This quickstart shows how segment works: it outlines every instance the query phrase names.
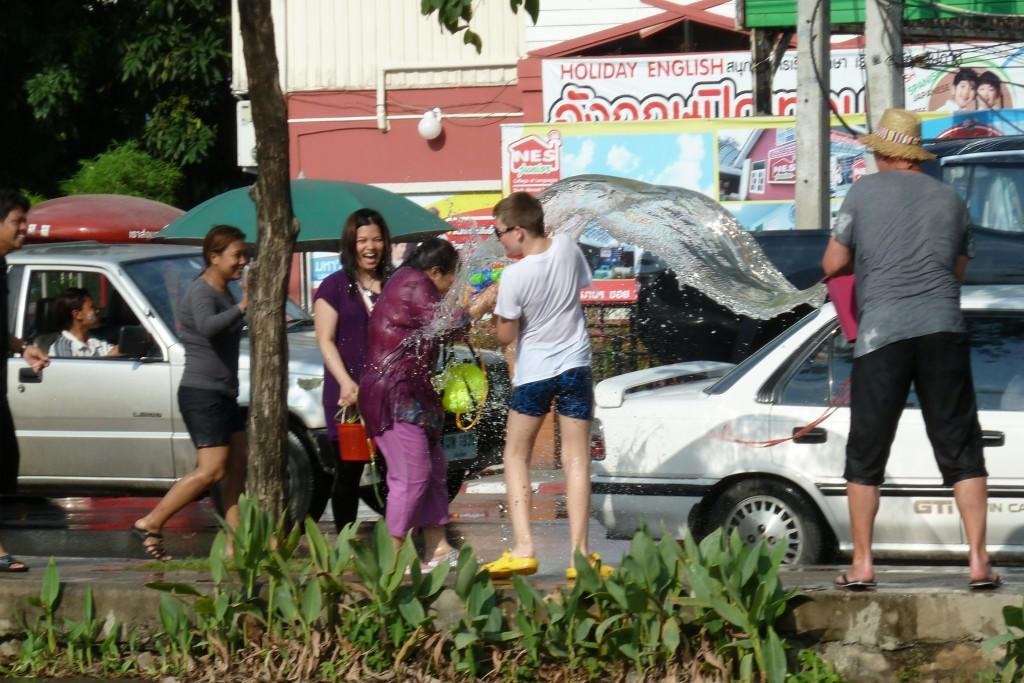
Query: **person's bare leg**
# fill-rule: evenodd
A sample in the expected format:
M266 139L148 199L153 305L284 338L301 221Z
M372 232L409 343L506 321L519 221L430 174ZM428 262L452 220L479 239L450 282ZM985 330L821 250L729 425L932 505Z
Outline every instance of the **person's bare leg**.
M590 455L589 451L590 421L559 415L562 443L562 460L566 481L567 511L569 523L572 552L579 550L585 557L589 555L588 548L588 533L590 494Z
M874 521L879 507L879 487L847 482L847 492L854 549L851 566L846 575L849 581L871 581L875 579L873 567L872 549Z
M424 544L424 557L429 561L438 560L454 549L447 540L446 526L429 526L422 529Z
M958 482L953 487L956 501L963 523L969 546L970 581L989 580L993 575L986 546L987 522L987 477L976 477Z
M530 525L532 494L529 476L529 467L536 437L544 418L526 415L511 409L508 414L504 455L504 477L507 489L508 513L512 525L513 537L512 555L518 557L534 557L535 553Z
M160 532L169 518L195 499L211 486L222 480L225 475L230 447L225 446L198 449L197 455L197 468L178 480L150 513L134 523L136 527L152 532ZM235 519L237 525L237 496L235 502Z
M239 522L239 516L238 499L244 490L247 462L247 441L245 432L231 433L224 478L222 484L224 515L225 520L232 529L237 529Z

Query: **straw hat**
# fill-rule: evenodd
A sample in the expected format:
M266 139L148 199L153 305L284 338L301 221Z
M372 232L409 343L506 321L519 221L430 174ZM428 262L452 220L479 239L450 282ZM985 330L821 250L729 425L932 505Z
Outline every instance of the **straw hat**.
M861 143L874 152L891 158L918 161L936 159L935 155L921 147L921 124L917 114L903 109L889 108L883 114L873 132L858 137Z

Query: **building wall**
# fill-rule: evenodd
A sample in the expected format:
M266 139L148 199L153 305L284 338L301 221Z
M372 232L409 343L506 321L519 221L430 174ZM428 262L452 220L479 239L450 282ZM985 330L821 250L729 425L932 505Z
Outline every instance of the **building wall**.
M532 26L527 19L525 34L527 51L532 51L601 31L661 13L663 9L651 6L639 0L543 0L537 24ZM507 3L499 3L507 9Z
M272 5L282 86L286 92L326 90L355 90L376 88L383 69L387 69L387 88L443 87L505 84L515 80L515 63L526 53L525 26L529 21L524 13L512 15L507 2L478 3L473 23L483 42L482 52L478 55L473 47L463 44L461 35L454 36L444 33L434 17L422 17L418 2L399 0L273 0ZM232 87L235 92L245 92L247 87L241 41L239 33L237 4L233 2L233 72Z
M500 155L500 124L523 119L515 115L521 110L518 91L512 86L487 86L471 88L418 89L389 91L388 112L393 113L387 131L380 130L373 114L374 91L364 91L291 93L288 98L291 170L293 177L340 179L376 184L404 193L418 193L499 190L501 170ZM431 141L422 140L417 131L420 114L435 107L441 108L445 115L441 137Z

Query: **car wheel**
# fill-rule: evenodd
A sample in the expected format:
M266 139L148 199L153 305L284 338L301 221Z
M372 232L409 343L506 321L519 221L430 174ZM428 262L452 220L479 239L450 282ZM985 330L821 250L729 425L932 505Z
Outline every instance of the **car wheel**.
M331 497L334 481L334 475L330 473L326 473L315 467L314 477L315 481L313 494L311 498L310 505L307 515L315 521L319 521L323 514Z
M386 465L382 457L376 459L376 484L368 484L360 487L360 496L364 503L380 516L385 514L388 491L386 479ZM447 475L447 497L449 504L460 491L466 476L466 469L460 468L449 468Z
M317 471L314 467L310 454L306 449L301 439L294 432L289 431L287 437L287 478L285 485L290 520L301 524L307 515L312 514L312 505L317 492ZM321 505L320 514L323 510L323 505Z
M330 495L332 481L313 466L312 458L298 435L290 430L287 435L287 464L285 488L290 519L302 521L308 515L317 520L322 514ZM222 517L225 513L221 484L217 484L211 489L210 493L216 509Z
M785 543L786 548L781 561L785 564L812 564L821 562L829 554L826 545L826 534L819 512L805 496L791 485L780 481L762 479L744 481L725 490L711 508L711 528L720 527L727 533L736 530L744 543L752 546L763 538L771 549Z

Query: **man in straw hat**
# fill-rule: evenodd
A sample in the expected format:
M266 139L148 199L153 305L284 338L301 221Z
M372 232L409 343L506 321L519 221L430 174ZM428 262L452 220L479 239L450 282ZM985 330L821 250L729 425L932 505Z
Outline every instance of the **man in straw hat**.
M901 109L887 109L873 132L859 139L875 156L879 172L859 179L849 191L834 222L822 265L827 277L854 272L859 316L851 383L851 424L847 446L845 472L854 549L851 567L834 581L847 590L873 588L875 580L871 550L874 520L879 508L879 491L897 426L912 383L915 387L935 457L945 485L951 485L969 542L970 588L996 588L1001 578L992 572L986 548L987 482L964 319L960 309L960 287L972 248L966 205L954 189L921 172L920 163L935 157L922 147L918 115Z

